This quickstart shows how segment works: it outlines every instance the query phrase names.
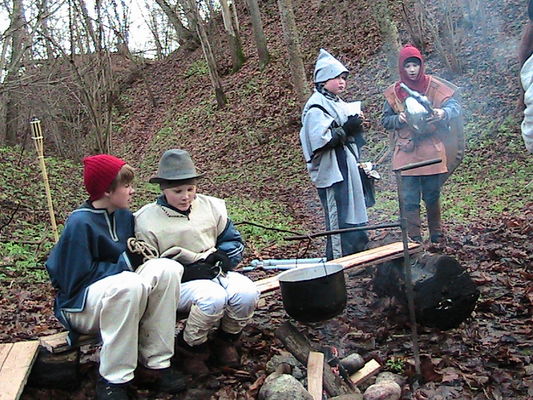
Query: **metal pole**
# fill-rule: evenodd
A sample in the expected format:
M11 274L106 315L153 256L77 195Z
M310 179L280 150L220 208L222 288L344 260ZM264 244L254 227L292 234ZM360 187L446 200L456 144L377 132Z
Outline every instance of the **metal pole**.
M317 233L313 233L308 235L301 235L286 237L282 239L289 241L296 240L301 240L337 234L354 231L363 231L370 230L387 229L396 227L400 227L400 223L384 223L386 224L372 225L368 225L356 227L346 228L321 232Z
M49 213L55 242L57 242L59 238L58 233L55 217L50 189L45 161L44 158L44 148L42 132L40 121L35 116L30 123L32 134L32 138L34 141L42 174L46 195Z
M408 248L407 225L407 221L405 215L405 210L402 195L401 171L397 170L395 172L397 184L400 218L401 231L403 247L403 262L408 308L411 325L413 352L415 363L415 369L417 376L421 376L419 349L415 310L411 268L410 260L410 256Z
M415 372L419 378L421 375L420 360L416 316L414 302L414 296L412 280L412 276L410 256L408 248L407 225L407 220L405 216L405 207L402 194L403 190L401 175L401 172L424 166L435 164L441 162L441 159L433 159L431 160L405 165L395 170L394 169L397 185L401 231L402 235L403 251L403 265L404 269L406 290L412 335L413 352L415 363Z

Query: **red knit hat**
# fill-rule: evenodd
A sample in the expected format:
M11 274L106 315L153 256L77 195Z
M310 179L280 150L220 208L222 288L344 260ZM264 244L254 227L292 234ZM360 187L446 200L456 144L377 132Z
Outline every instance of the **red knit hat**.
M83 159L84 167L84 184L86 189L90 196L90 200L93 201L100 199L109 188L122 167L126 162L116 157L105 154L100 154L98 155L90 156Z

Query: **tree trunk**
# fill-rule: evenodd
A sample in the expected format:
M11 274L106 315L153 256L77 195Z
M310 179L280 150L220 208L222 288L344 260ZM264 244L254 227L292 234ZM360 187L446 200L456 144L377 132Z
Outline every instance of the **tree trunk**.
M186 47L192 50L197 48L199 43L199 39L196 33L192 30L187 29L182 23L178 14L171 7L166 0L156 0L156 2L161 8L168 18L170 22L176 31L178 38L178 43L181 45L186 45Z
M19 117L17 103L11 87L17 80L17 74L24 62L27 50L31 48L31 44L28 39L28 34L26 28L26 21L24 15L24 6L22 0L13 0L12 18L10 22L9 32L11 33L11 55L3 85L5 90L1 99L2 103L0 120L3 133L0 133L0 137L4 137L6 145L15 145L17 141L18 123Z
M414 299L416 318L419 324L444 330L455 328L471 315L479 295L479 291L466 270L453 257L433 254L423 254L414 256L412 267L412 280L414 291ZM403 305L407 305L407 300L405 288L405 277L403 269L403 259L397 259L378 266L373 282L374 290L381 297L396 297Z
M251 19L255 42L258 54L259 59L259 63L260 69L264 69L264 68L270 61L270 55L268 51L259 7L257 1L258 0L247 0L247 4Z
M292 0L278 0L278 5L280 13L283 31L289 57L289 64L293 83L296 94L299 100L302 104L306 101L309 94L302 57L301 54L297 28L293 9Z
M217 103L218 107L220 108L224 107L227 102L227 99L223 90L218 73L216 61L212 51L210 43L204 26L201 21L197 21L197 30L200 40L202 48L208 67L210 79L214 90Z
M382 39L382 47L387 59L388 67L392 76L396 76L398 72L397 61L398 55L400 48L400 42L399 35L396 24L391 17L387 1L383 0L380 0L375 2L373 7L372 7L374 15L380 28Z
M232 71L237 72L241 68L244 63L245 57L243 51L239 34L237 29L236 29L230 8L229 8L227 0L220 0L224 25L225 30L228 35L228 37L231 49L232 61Z

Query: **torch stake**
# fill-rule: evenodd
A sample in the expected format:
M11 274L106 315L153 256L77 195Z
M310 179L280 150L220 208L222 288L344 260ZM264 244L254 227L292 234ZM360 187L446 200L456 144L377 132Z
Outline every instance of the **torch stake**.
M46 194L49 213L53 232L55 241L56 243L58 240L58 232L56 223L48 177L47 171L44 158L44 149L42 131L40 123L40 120L34 117L30 122L32 136L38 156L38 158L41 170Z

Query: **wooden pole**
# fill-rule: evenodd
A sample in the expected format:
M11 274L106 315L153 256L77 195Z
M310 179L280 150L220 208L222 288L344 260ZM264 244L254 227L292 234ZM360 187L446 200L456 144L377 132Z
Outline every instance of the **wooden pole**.
M58 240L58 232L56 223L48 177L46 166L44 158L44 148L42 132L40 120L35 117L31 120L30 124L32 132L32 136L38 156L38 158L41 170L46 194L49 213L55 242L59 241Z

